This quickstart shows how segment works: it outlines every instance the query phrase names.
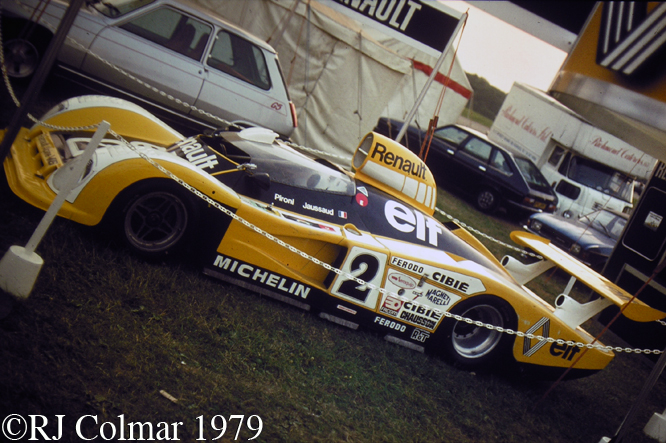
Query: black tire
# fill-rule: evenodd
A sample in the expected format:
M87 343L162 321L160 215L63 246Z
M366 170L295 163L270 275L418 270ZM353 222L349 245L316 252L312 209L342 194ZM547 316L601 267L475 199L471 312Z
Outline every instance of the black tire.
M5 52L5 63L9 78L28 78L32 76L38 67L41 60L41 54L37 49L33 43L25 39L13 39L8 41L4 44Z
M22 81L27 81L33 76L42 60L44 54L53 35L45 29L28 22L21 20L14 21L10 20L3 20L3 44L5 63L9 77L15 79Z
M498 207L500 202L500 198L497 192L489 188L483 188L477 193L475 203L478 209L485 213L493 213Z
M155 182L141 183L132 187L122 194L121 216L116 219L116 224L125 242L134 252L147 257L161 257L171 253L184 250L185 246L189 243L199 219L199 213L198 208L189 192L176 183L160 180Z
M447 318L443 325L445 333L444 352L446 357L457 366L467 369L497 369L500 363L510 363L515 361L512 357L512 352L515 336L502 332L451 318ZM480 295L464 301L455 306L451 313L467 318L507 329L517 330L517 317L512 307L505 301L497 297L489 295Z

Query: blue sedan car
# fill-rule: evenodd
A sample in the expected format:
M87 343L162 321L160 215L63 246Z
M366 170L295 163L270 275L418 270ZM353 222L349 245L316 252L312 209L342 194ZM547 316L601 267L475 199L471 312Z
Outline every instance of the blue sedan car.
M554 244L564 250L595 270L599 271L603 268L620 236L625 227L628 218L626 214L605 209L601 209L576 219L572 219L550 214L541 213L532 215L528 220L525 229L549 240Z

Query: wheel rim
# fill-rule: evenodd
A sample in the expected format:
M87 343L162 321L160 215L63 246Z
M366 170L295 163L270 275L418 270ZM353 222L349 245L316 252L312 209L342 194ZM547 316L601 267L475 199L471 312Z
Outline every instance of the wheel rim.
M480 207L484 209L488 209L492 208L495 203L496 200L494 194L490 191L482 191L479 195L477 200Z
M455 351L460 355L466 358L478 358L488 354L497 346L502 337L499 331L489 329L483 326L478 326L474 324L470 324L464 321L456 322L456 324L453 329L452 340ZM461 316L467 318L487 324L504 327L504 320L502 314L496 307L487 304L473 307L461 314Z
M10 77L21 78L28 77L34 73L39 63L39 53L35 46L27 40L21 39L17 39L6 42L5 47L5 61L7 72Z
M154 192L142 196L132 203L126 213L124 224L125 235L132 246L143 252L162 252L174 247L184 235L188 222L188 216L186 207L180 198L168 192Z

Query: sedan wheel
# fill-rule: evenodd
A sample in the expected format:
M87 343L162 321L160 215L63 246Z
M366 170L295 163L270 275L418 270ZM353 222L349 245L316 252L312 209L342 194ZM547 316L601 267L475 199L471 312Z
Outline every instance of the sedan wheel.
M40 54L37 48L30 41L23 39L14 39L5 43L5 64L7 69L7 73L10 77L19 78L23 78L31 76L36 70L40 61Z
M499 198L494 190L487 189L483 189L477 194L476 203L478 208L482 211L488 213L493 212L497 207L499 203Z
M124 214L124 235L130 246L138 252L149 255L154 255L168 252L176 248L184 237L188 228L190 219L185 201L182 197L173 192L167 191L152 191L140 196L131 203Z

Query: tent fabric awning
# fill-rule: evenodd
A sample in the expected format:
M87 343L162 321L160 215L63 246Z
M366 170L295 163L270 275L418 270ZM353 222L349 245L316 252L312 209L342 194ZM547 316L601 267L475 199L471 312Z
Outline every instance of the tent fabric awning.
M392 41L373 29L361 25L350 17L314 0L269 0L221 2L213 0L194 0L198 3L269 43L273 40L283 68L291 98L297 110L299 126L291 136L296 143L331 154L331 160L346 165L362 138L374 128L380 115L403 119L413 105L427 77L423 70L415 69L412 59L426 66L434 66L433 58L402 42ZM466 105L471 89L464 73L456 61L451 75L452 81L448 87L457 94L448 94L439 121L452 122L456 120ZM430 119L435 111L432 103L440 96L442 84L434 83L416 118ZM447 54L446 71L448 73L450 60Z

